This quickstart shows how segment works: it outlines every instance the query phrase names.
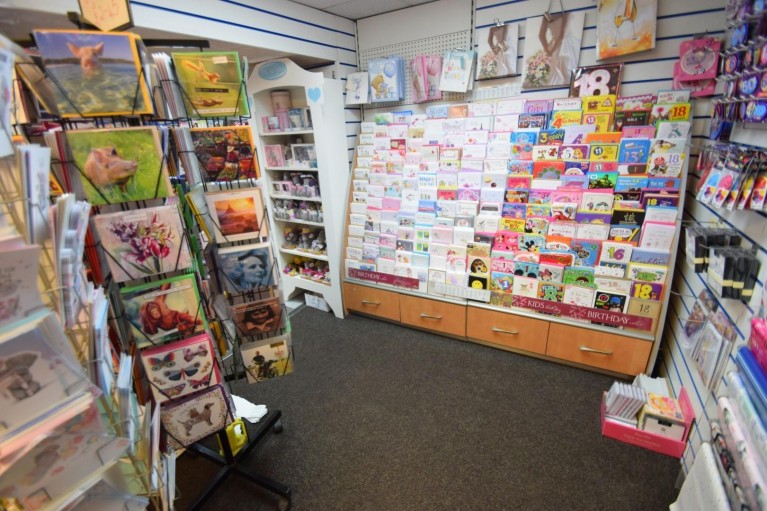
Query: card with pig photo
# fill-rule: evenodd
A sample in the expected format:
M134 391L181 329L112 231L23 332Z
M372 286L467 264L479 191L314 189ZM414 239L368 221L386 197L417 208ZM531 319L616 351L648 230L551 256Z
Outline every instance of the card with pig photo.
M191 267L192 263L180 217L176 206L160 206L151 208L93 216L93 225L99 237L102 250L115 282L123 282Z
M194 152L202 171L201 175L205 181L230 181L234 180L259 177L258 163L254 151L252 134L249 126L219 126L217 127L193 128L189 129L193 144Z
M160 417L164 428L168 435L168 441L173 448L185 447L212 434L225 428L231 421L229 401L224 389L221 385L217 385L184 399L170 401L161 406Z
M76 167L72 172L81 186L81 195L94 206L168 197L173 194L167 172L166 160L162 152L158 131L154 127L141 128L121 128L67 131L66 135L74 164L69 167Z
M65 30L34 30L34 38L41 55L46 72L51 78L48 82L56 104L44 106L51 112L63 118L114 115L131 115L152 113L152 104L136 46L137 36L130 33L108 33L97 31Z

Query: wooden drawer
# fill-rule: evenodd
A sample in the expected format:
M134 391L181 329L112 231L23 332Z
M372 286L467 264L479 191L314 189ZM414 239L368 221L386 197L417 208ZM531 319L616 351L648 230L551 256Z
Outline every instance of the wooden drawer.
M515 315L510 313L468 306L467 310L466 335L470 338L499 345L541 354L545 354L549 326L548 322Z
M546 354L549 356L595 367L627 375L635 375L645 371L652 346L652 342L602 332L554 323L550 323Z
M466 331L466 306L453 304L440 301L404 295L400 295L400 307L401 323L454 336L465 337Z
M400 296L398 293L376 288L347 283L343 283L343 287L345 307L350 310L372 315L383 318L395 321L400 321L400 308L399 304Z

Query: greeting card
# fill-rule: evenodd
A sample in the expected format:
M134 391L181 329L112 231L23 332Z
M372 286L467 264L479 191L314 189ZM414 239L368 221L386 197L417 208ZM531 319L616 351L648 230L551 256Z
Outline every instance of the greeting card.
M160 206L158 207L93 216L93 225L99 237L103 254L116 282L121 282L188 268L192 263L187 244L185 233L176 206Z
M181 338L204 331L208 326L200 302L194 275L183 275L168 279L130 287L122 288L120 292L124 302L126 319L130 326L130 330L138 347L142 348L158 344L169 340Z
M657 16L657 0L645 0L641 2L632 1L628 2L617 0L606 0L599 4L597 11L597 61L648 50L655 48Z
M223 387L218 385L183 399L171 401L162 406L160 415L163 426L168 435L170 444L176 448L189 445L225 428L231 421L231 415L228 398Z
M265 380L293 373L293 359L291 355L290 334L285 334L264 340L243 344L241 348L242 359L245 366L248 383L255 383Z
M221 378L212 341L206 333L197 336L160 346L154 347L140 351L141 359L156 403L163 403L171 399L175 399L220 383Z
M516 74L517 58L518 24L496 24L489 27L476 29L475 36L477 43L477 49L478 59L476 75L477 80L498 78Z
M204 213L205 221L211 223L211 232L215 233L216 240L221 243L267 236L268 232L268 221L266 221L265 211L260 188L255 188L239 190L210 192L205 195L208 211Z
M82 194L93 206L167 197L173 195L160 142L159 131L151 126L140 128L119 128L87 130L72 130L65 133L74 162L75 178L82 187Z

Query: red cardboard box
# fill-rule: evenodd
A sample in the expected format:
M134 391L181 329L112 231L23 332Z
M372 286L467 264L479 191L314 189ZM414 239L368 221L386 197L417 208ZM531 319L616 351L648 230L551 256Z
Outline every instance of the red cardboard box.
M605 419L605 392L601 405L601 412L602 432L603 436L615 439L673 457L679 458L683 455L694 417L694 411L684 386L679 393L678 400L684 416L685 428L682 440L677 440L661 435L638 429L632 426L611 421Z

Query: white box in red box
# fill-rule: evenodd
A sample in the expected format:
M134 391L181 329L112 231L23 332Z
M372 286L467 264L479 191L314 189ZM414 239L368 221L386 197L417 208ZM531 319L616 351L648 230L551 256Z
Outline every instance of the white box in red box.
M665 436L677 440L682 440L685 432L685 418L679 402L673 398L656 394L650 392L647 395L647 402L639 413L638 422L640 428L649 432Z
M605 404L603 396L601 407L602 435L663 454L678 458L682 456L685 450L692 423L695 417L692 406L685 388L682 388L678 397L678 401L684 417L684 432L681 441L666 436L643 430L628 425L605 419Z

